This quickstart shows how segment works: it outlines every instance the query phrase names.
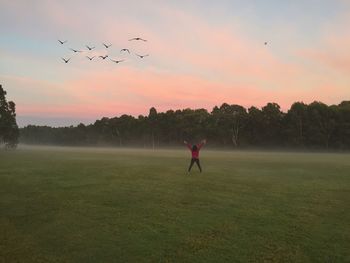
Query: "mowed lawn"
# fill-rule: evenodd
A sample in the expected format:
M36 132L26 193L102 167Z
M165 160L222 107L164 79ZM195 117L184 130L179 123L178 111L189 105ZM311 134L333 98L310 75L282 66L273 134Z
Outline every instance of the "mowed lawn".
M24 148L11 152L0 151L0 262L350 262L350 154L283 153L277 152L231 152L203 150L200 155L204 171L201 175L195 165L191 175L186 172L190 155L186 149L180 150L92 149L40 147Z

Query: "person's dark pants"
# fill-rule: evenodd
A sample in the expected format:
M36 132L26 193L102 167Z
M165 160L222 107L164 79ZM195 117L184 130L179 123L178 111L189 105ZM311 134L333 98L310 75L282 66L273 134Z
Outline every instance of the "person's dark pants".
M201 168L199 159L193 158L192 157L190 164L189 169L188 167L188 172L190 172L192 167L194 163L196 163L200 171L201 172L202 172L202 168Z

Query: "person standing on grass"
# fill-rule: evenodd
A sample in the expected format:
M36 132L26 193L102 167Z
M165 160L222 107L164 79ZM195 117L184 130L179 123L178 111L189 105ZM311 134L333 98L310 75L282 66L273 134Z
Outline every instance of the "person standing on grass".
M186 141L184 141L184 145L185 143L191 152L192 156L192 157L189 168L188 167L188 172L190 172L192 167L194 163L196 163L201 173L202 171L202 170L199 159L199 152L202 146L206 144L206 140L204 140L199 144L195 145L191 145Z

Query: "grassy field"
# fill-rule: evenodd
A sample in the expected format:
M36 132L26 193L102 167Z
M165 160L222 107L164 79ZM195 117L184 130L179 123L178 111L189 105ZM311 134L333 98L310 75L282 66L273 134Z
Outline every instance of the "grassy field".
M350 154L323 154L248 152L222 152L203 150L201 154L204 171L201 175L195 166L190 176L186 171L189 161L189 153L185 150L161 150L157 151L122 149L38 148L21 148L14 152L0 152L0 262L350 262Z

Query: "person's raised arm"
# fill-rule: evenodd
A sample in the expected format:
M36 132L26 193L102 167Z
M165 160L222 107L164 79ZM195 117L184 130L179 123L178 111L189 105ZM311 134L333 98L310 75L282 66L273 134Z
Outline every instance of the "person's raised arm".
M199 149L206 144L206 139L205 139L203 140L202 140L200 144L198 146Z
M191 151L192 149L192 148L190 144L186 141L184 139L184 143Z

